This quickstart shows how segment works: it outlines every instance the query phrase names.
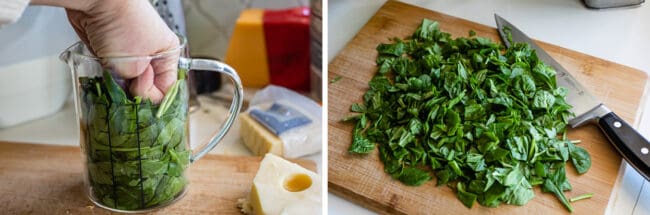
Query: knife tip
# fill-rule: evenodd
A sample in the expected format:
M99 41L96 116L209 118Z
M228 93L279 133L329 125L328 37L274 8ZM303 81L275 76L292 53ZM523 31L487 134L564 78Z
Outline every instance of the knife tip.
M498 24L499 20L500 20L504 19L499 15L496 13L494 13L494 17Z

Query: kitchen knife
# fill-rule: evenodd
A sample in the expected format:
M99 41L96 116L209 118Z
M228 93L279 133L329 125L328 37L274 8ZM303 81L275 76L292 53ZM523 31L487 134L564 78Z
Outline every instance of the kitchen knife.
M570 110L575 113L575 117L569 120L569 124L574 128L589 123L595 123L603 132L620 155L647 180L650 180L650 143L627 123L610 110L594 96L589 92L556 61L533 41L520 30L499 15L495 14L495 18L497 25L497 29L502 40L506 47L511 47L510 42L527 43L531 48L535 50L538 58L557 71L556 78L558 85L568 89L567 102L574 107ZM507 32L511 34L512 41L509 41Z

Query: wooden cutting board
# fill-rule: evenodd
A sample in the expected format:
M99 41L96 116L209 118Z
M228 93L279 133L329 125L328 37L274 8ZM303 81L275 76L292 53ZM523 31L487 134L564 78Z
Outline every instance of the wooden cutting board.
M0 214L110 214L110 212L94 205L88 198L83 188L83 165L79 147L42 145L18 143L8 143L0 142ZM189 175L190 183L188 193L181 200L152 214L241 214L237 206L237 199L247 196L250 191L253 179L259 167L262 157L241 156L207 155L189 167ZM298 164L315 171L316 165L311 161L299 160Z
M366 156L351 156L347 151L351 141L352 124L339 121L350 114L349 110L351 103L362 103L362 96L368 88L368 83L376 71L376 46L380 43L388 43L392 37L404 38L412 34L424 18L438 21L442 30L451 33L454 37L467 36L469 30L474 30L478 36L487 37L499 42L498 33L494 28L425 9L390 0L376 13L360 31L334 59L329 65L328 81L342 76L339 81L329 84L328 96L329 100L328 113L328 138L329 191L368 208L384 214L548 214L569 213L554 196L536 190L536 197L524 207L504 205L494 209L476 205L471 209L466 208L456 197L452 190L445 186L435 187L435 179L419 187L410 187L402 184L383 172L383 165L379 160L377 150ZM639 107L648 81L645 73L631 68L542 42L541 47L547 51L592 92L620 116L633 125ZM594 193L593 198L573 203L575 214L604 214L618 174L621 159L595 125L589 125L576 129L570 129L569 138L582 140L581 145L589 151L592 157L592 166L588 173L578 176L573 166L567 169L570 182L573 186L573 190L565 194L570 197L586 193Z

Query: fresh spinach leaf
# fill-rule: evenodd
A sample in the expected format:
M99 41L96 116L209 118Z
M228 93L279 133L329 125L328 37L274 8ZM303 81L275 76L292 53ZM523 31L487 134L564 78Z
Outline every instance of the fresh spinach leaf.
M473 193L469 192L466 191L463 184L459 182L457 185L457 194L458 198L466 207L471 208L476 200L477 199L477 195Z
M336 76L331 80L328 82L331 84L335 83L341 80L342 78L342 76Z
M407 167L402 170L402 171L398 178L402 182L407 185L414 186L418 186L423 184L431 179L431 178L430 174L426 171L417 168L411 167Z
M591 166L591 159L590 155L584 148L577 146L576 146L572 143L567 143L569 146L569 148L571 160L574 166L579 174L583 174L587 172Z

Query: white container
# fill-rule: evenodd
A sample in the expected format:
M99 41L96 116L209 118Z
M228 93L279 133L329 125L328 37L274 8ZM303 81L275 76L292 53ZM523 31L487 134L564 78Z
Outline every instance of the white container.
M38 6L40 7L29 6L18 22L0 28L0 129L8 127L55 113L60 109L70 95L71 89L71 76L65 64L57 58L59 53L78 40L66 17L65 12L60 8Z

